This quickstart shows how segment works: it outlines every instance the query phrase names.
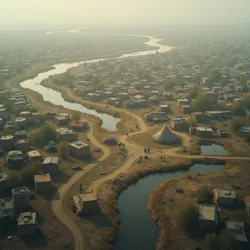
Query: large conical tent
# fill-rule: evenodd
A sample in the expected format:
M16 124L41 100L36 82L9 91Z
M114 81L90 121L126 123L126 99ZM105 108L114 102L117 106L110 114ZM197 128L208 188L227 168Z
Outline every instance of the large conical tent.
M180 142L180 140L175 134L171 132L167 126L165 124L161 130L154 135L152 136L154 141L155 141L161 144L172 144Z

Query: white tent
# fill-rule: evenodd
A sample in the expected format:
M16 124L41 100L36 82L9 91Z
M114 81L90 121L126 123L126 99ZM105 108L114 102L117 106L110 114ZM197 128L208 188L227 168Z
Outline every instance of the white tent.
M161 130L154 135L152 136L153 140L161 144L172 144L180 142L180 140L175 134L171 132L167 126L165 124Z

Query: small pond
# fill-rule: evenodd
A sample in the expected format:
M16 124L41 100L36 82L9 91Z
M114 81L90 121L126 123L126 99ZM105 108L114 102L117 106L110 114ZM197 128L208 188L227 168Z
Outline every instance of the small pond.
M209 155L220 156L224 156L228 155L228 153L226 149L222 146L216 144L212 144L210 145L201 145L201 155Z
M221 171L224 167L224 165L215 165L195 164L188 170L182 171L178 171L170 173L153 174L143 178L139 179L139 181L133 185L129 186L126 190L121 193L118 200L118 205L120 213L119 216L121 223L119 229L114 250L134 250L139 249L148 250L152 250L156 249L156 246L160 232L159 228L151 218L148 212L148 200L151 193L161 184L167 180L183 177L183 176L194 173L207 173Z

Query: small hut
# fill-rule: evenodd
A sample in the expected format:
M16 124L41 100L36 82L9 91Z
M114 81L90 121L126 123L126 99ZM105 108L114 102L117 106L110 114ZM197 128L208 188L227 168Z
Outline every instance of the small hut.
M177 143L181 142L180 141L180 140L175 134L171 132L167 126L165 125L161 130L154 135L152 137L154 141L161 144L165 144L169 145Z

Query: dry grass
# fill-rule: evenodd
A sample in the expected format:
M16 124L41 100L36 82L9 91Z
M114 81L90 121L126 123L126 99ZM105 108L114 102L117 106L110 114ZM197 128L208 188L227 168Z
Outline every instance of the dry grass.
M188 237L186 234L176 223L177 216L179 209L188 203L195 204L195 200L197 192L202 186L207 185L211 189L223 185L226 187L230 187L237 182L241 183L242 189L235 192L237 196L241 201L245 195L249 194L249 186L248 184L250 180L249 173L250 175L250 170L245 167L250 163L248 162L242 162L232 161L227 163L226 168L219 172L214 174L197 174L192 176L191 178L186 176L177 180L168 181L159 186L151 195L149 200L148 207L152 217L157 223L161 229L161 235L157 246L157 250L170 249L168 250L185 249L190 249L195 245L199 244L201 240ZM231 216L235 209L230 210L222 209L221 217ZM179 194L175 191L177 187L184 190L184 194ZM240 209L244 212L244 206ZM230 178L229 176L234 176Z

